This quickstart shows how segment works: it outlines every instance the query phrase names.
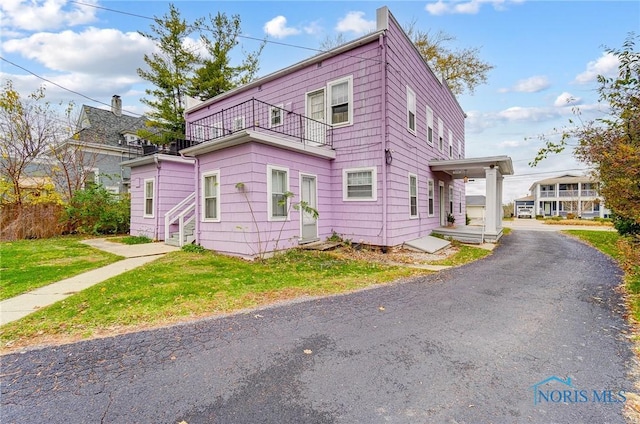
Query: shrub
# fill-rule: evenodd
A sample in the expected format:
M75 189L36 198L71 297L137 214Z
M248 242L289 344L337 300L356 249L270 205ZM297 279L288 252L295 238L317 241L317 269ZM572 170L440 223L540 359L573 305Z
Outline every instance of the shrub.
M190 253L200 253L200 254L204 253L208 250L206 249L200 245L196 244L187 244L182 246L182 251Z
M614 215L613 218L614 227L618 232L621 236L630 235L636 235L640 234L640 224L633 220L632 219L624 218Z
M572 213L567 213L567 214L566 218L569 219L576 219L576 215Z
M126 195L122 197L112 194L102 186L98 185L76 191L65 210L64 219L71 232L75 232L83 234L110 234L125 233L129 231L130 219L130 197Z

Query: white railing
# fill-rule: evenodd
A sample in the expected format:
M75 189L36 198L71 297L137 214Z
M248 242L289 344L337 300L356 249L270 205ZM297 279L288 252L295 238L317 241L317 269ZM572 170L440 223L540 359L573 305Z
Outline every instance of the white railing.
M177 220L179 231L179 245L181 248L184 244L185 239L184 234L185 230L185 226L195 219L195 214L191 213L195 211L195 192L189 195L165 214L165 242L170 236L170 226L176 223ZM192 215L185 220L185 217L190 214Z

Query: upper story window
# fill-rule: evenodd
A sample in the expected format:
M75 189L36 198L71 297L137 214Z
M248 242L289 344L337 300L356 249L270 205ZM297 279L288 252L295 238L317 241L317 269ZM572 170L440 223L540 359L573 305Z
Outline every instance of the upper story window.
M330 125L347 125L352 123L353 110L353 90L352 77L349 76L335 81L327 83L328 91Z
M348 201L373 201L377 200L376 175L376 168L368 168L346 169L343 172L343 200Z
M429 107L427 105L426 109L427 125L427 141L429 145L433 146L433 136L434 138L433 129L433 110Z
M407 86L406 88L407 100L407 127L409 131L415 135L416 133L416 105L417 101L415 92L411 88Z
M244 116L238 116L240 117L235 117L233 120L233 132L238 131L245 129L245 120Z
M282 104L274 107L270 107L269 111L270 119L270 127L274 127L282 125L283 121L283 106Z
M443 143L444 133L444 127L443 122L441 118L438 118L438 146L440 151L443 151L444 147Z
M453 158L453 138L452 131L450 130L448 131L449 151L449 158Z

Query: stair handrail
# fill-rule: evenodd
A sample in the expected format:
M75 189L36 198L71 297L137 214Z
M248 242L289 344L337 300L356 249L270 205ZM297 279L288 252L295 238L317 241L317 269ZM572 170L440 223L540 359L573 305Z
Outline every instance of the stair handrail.
M178 220L179 220L179 229L181 237L180 242L180 247L184 243L182 238L184 231L184 216L188 213L195 209L195 190L165 214L165 240L167 240L169 236L170 226ZM183 212L174 217L172 216L177 212L185 208L188 207Z

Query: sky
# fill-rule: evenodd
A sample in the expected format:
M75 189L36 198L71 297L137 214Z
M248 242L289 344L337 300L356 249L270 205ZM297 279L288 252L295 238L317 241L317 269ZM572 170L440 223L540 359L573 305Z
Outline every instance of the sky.
M516 175L504 177L503 203L526 195L533 181L565 174L581 175L587 167L576 161L569 151L550 157L532 169L529 164L543 143L540 138L566 126L578 107L583 121L603 117L607 107L598 103L597 75L616 76L618 62L604 49L621 47L630 32L640 33L640 1L541 1L537 0L385 1L178 1L172 2L188 22L219 12L240 16L242 25L241 49L253 52L266 37L267 43L261 56L259 77L317 54L323 41L341 34L345 40L354 39L375 29L376 9L386 5L401 24L415 23L415 28L433 33L443 31L456 38L449 46L453 49L478 48L480 58L495 67L489 73L487 83L478 87L473 94L466 93L457 97L466 114L466 157L509 155L512 159ZM143 114L147 109L140 101L149 85L138 77L136 70L145 67L143 56L153 51L154 45L137 32L149 32L153 16L161 17L169 10L169 2L158 1L62 0L2 0L0 7L0 76L3 85L10 79L15 89L25 96L44 84L48 100L55 104L71 102L107 109L113 94L122 96L124 113ZM484 194L484 180L467 183L466 195ZM236 60L242 56L238 48Z

